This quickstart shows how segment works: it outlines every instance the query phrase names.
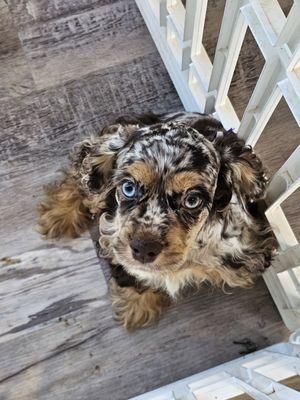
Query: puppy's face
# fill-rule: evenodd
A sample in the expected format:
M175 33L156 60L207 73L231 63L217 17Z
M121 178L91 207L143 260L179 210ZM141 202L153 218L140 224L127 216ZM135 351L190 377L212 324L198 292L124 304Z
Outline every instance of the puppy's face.
M117 208L113 219L114 231L113 251L117 261L128 268L137 268L143 270L169 271L178 269L185 261L188 251L208 216L214 197L220 165L219 157L213 145L198 132L185 126L170 124L166 124L156 127L144 128L135 133L118 153L115 170L112 180L117 204Z

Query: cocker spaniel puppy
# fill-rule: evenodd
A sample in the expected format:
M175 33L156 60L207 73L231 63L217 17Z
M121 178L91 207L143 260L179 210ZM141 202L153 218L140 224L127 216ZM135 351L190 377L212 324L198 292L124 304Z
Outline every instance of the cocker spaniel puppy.
M113 307L116 315L126 328L131 329L151 324L186 285L200 285L204 280L221 287L250 286L256 277L268 267L277 244L266 222L260 218L255 210L255 204L264 197L268 180L261 162L251 149L231 131L226 131L218 121L207 115L195 113L178 113L165 115L126 116L118 119L113 125L104 128L99 135L88 138L77 145L70 158L70 166L65 171L62 183L47 187L47 199L39 205L39 231L48 238L75 237L87 230L94 216L99 218L101 255L109 260L112 274L110 290Z

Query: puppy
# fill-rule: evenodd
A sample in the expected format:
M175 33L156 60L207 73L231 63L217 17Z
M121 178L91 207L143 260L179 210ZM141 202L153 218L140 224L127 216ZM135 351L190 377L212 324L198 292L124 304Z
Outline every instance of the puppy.
M165 115L126 116L118 119L113 125L104 128L99 135L88 138L77 145L70 157L70 165L64 172L64 177L59 185L51 185L46 189L47 199L39 205L39 231L48 238L75 237L87 230L93 218L99 218L100 244L101 255L109 260L112 274L110 289L113 308L117 317L128 330L148 325L153 322L180 292L187 285L199 285L205 281L220 287L249 287L260 274L269 266L276 247L276 242L266 222L254 211L256 203L264 197L268 180L266 172L260 160L248 146L231 131L226 131L219 122L210 116L197 113L178 113Z

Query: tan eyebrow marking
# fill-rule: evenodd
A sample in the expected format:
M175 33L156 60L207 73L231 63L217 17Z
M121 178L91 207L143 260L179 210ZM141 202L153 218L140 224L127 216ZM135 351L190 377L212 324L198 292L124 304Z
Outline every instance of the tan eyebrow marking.
M157 178L156 174L152 167L144 162L138 161L126 167L126 171L138 182L142 184L144 184L148 186L154 183Z
M203 183L203 177L199 174L197 172L191 171L186 171L184 172L180 172L175 175L168 183L168 191L177 192L187 191L187 190Z

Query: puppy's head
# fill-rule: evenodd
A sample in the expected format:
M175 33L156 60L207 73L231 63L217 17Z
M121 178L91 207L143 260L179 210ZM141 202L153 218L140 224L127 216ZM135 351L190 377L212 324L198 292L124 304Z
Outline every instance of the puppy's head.
M197 235L212 213L220 212L230 203L233 187L233 173L241 175L238 165L228 165L230 158L237 156L230 153L231 144L222 147L221 142L214 142L205 137L200 131L184 123L170 122L146 126L134 125L118 125L112 126L92 142L85 143L77 154L77 167L83 184L95 203L102 204L103 215L100 219L101 246L106 249L115 260L128 268L163 272L178 269L183 265L190 247L194 244ZM248 162L242 168L250 168ZM248 179L253 180L248 170Z

